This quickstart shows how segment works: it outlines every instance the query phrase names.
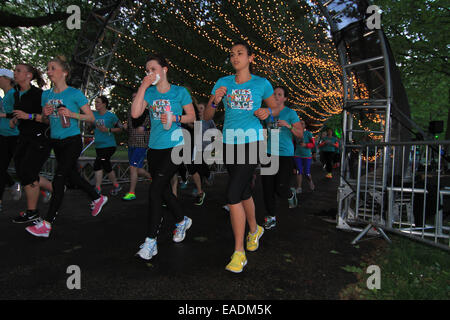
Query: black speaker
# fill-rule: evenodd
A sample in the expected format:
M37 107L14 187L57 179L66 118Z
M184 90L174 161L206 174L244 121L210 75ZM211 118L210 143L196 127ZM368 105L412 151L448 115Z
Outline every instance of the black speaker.
M429 126L429 132L433 134L438 134L443 132L444 128L444 121L430 121Z

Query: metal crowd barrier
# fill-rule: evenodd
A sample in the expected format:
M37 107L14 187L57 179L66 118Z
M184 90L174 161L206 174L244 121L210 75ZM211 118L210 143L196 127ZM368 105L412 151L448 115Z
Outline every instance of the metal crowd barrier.
M385 231L396 233L443 249L450 250L450 218L448 204L450 193L450 177L449 162L445 152L450 146L450 141L433 141L425 142L381 143L365 144L354 147L353 152L357 152L357 164L348 169L355 171L353 175L357 179L348 183L347 188L353 191L348 199L345 210L340 210L339 219L342 225L362 224L366 225L352 243L360 241L367 233L378 234L390 241ZM344 188L340 187L340 192L345 192Z

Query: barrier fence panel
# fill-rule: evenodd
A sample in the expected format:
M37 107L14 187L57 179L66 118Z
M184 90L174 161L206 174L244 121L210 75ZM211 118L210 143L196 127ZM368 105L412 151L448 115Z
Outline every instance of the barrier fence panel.
M348 206L346 214L338 218L343 219L347 225L367 225L355 239L354 244L369 232L382 236L389 240L383 230L403 235L450 251L450 221L448 201L450 194L450 175L448 158L443 152L449 148L450 141L432 141L430 142L378 143L358 145L354 149L358 154L358 158L356 170L356 185L351 186L356 190L347 202Z

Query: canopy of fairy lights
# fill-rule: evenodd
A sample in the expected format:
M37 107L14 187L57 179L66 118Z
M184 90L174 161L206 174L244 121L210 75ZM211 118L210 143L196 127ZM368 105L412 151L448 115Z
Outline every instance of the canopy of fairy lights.
M198 1L190 0L157 0L156 3L175 19L176 23L201 39L206 40L210 47L227 55L233 43L239 40L245 41L253 48L255 55L253 72L266 78L274 85L281 85L287 88L289 92L288 105L310 124L312 131L317 132L330 117L341 113L343 102L342 69L338 62L338 56L330 35L329 28L313 0L300 1L249 0ZM132 9L132 26L127 31L118 33L122 46L137 48L143 57L157 52L137 36L137 29L163 44L172 51L178 51L195 63L187 63L168 58L168 62L171 68L189 77L189 88L193 96L203 100L207 99L215 82L220 77L231 74L232 70L222 61L209 58L179 40L175 41L167 32L160 30L161 22L155 23L143 18L143 7L147 5L147 1L137 1ZM126 64L137 76L128 76L111 71L108 76L117 84L137 89L146 67L136 59L135 53L130 54L125 50L117 50L113 52L116 64ZM293 8L307 15L303 21L310 25L301 28L295 24L296 14ZM124 103L130 103L131 99L112 92L112 97ZM303 30L307 27L315 39L306 39ZM357 84L360 88L360 98L364 98L364 84ZM224 2L233 10L224 10ZM170 79L172 83L183 85L174 79ZM212 72L201 73L205 68ZM373 122L384 121L378 117ZM248 25L252 30L249 34Z

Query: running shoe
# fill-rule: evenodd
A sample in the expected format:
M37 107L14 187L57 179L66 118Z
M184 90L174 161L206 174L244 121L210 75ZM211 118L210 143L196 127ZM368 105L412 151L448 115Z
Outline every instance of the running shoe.
M94 217L98 215L101 211L103 207L108 201L108 197L103 195L99 198L91 202L91 207L92 211L91 213Z
M185 182L181 181L180 182L180 189L186 189L188 186L188 181L186 180Z
M212 186L214 181L214 174L215 173L211 172L208 178L204 178L204 181L205 185L210 186Z
M259 241L261 237L264 233L264 228L260 227L262 226L257 225L257 229L254 234L250 233L251 232L248 233L246 247L248 251L255 251L258 249L259 245Z
M296 193L299 194L303 193L302 192L302 188L300 187L299 187L296 189Z
M45 204L50 202L52 195L53 194L49 191L45 190L41 190L40 192L42 196L42 202L45 203Z
M27 231L31 234L37 237L43 237L48 238L51 230L51 224L46 221L39 218L40 219L34 222L34 226L30 226L26 228L26 232Z
M122 200L127 201L131 201L136 199L136 197L134 193L127 193L123 198L122 196Z
M39 219L39 214L37 210L33 211L27 210L19 213L19 216L18 216L11 221L14 223L25 223L34 221Z
M149 260L158 253L157 250L157 243L155 239L147 237L142 245L140 245L140 249L136 254L145 260Z
M114 196L118 195L119 191L123 190L122 189L122 187L118 184L117 186L113 186L113 188L110 192L111 195Z
M266 215L265 220L264 228L268 230L273 228L276 227L276 217L274 216L267 216Z
M291 188L291 196L288 200L289 206L289 208L296 208L298 206L298 202L296 190L295 188Z
M186 235L186 231L191 227L192 223L192 219L189 219L191 218L185 216L183 222L179 223L176 224L176 228L173 233L174 233L173 237L173 241L178 243L183 241Z
M234 273L241 273L246 265L247 264L247 260L245 254L245 252L235 251L232 256L231 258L231 262L225 267L225 269Z
M17 201L20 200L20 199L22 195L22 187L20 183L18 182L16 182L11 188L10 190L13 200Z
M332 179L332 173L327 173L325 177L328 179Z
M202 193L197 195L196 200L194 204L198 206L201 206L203 204L206 194L207 193L203 192Z

